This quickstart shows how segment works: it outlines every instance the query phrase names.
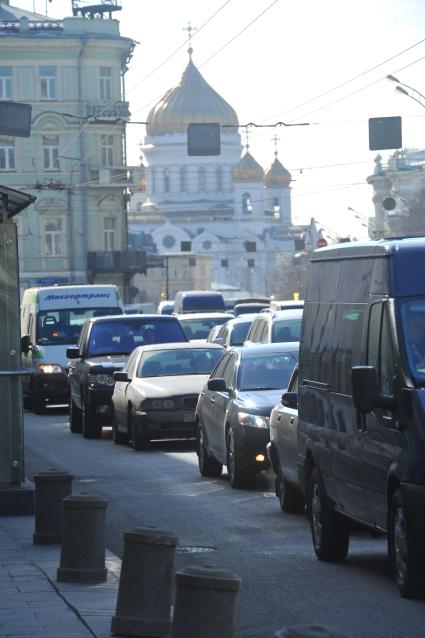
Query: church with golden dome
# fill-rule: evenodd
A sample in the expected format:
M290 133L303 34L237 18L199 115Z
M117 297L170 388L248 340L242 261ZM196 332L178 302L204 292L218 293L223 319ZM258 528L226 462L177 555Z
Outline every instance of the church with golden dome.
M141 147L143 158L138 186L131 197L129 215L129 232L131 236L141 232L150 235L159 254L175 254L190 247L192 254L209 254L212 258L212 276L214 288L224 286L249 293L270 294L270 283L268 279L282 252L294 254L294 239L299 238L306 228L292 225L291 212L291 175L279 160L276 148L273 162L265 171L253 156L247 143L243 148L239 131L240 124L235 110L206 81L193 62L190 47L188 63L177 85L168 90L148 114L145 139ZM221 153L217 156L189 156L187 150L187 128L189 123L213 123L221 124Z

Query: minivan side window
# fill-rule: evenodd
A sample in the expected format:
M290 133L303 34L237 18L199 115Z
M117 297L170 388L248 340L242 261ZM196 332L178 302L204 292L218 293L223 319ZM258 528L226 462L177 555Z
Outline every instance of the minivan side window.
M333 388L335 392L347 395L352 395L351 380L351 367L361 364L361 357L363 322L362 317L365 309L365 305L355 304L341 304L337 306L336 314L334 342L336 346L333 353L334 359L334 369Z
M377 373L379 391L385 394L392 395L394 391L395 361L394 351L390 328L390 322L387 305L379 304L375 304L371 307L369 323L368 348L368 365L374 366Z

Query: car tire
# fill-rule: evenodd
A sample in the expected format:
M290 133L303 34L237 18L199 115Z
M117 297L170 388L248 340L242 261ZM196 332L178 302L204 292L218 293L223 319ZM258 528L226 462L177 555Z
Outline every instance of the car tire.
M36 415L40 415L45 413L46 409L46 401L37 394L34 388L33 387L31 400L32 410Z
M279 502L282 512L294 514L304 513L305 507L305 501L300 490L287 481L283 476L281 471L277 479L277 489Z
M122 432L118 429L118 424L116 416L114 411L112 418L112 438L113 442L117 445L120 445L126 443L128 438L126 434Z
M254 486L255 480L255 475L254 471L241 466L240 459L236 453L237 449L234 433L232 428L229 428L226 439L226 449L227 469L229 482L232 488L240 489L251 488Z
M407 515L407 510L404 497L402 492L399 488L394 494L390 505L389 520L388 541L389 553L394 573L401 595L405 598L417 598L424 595L425 591L425 561L424 556L414 539Z
M69 424L71 433L82 433L82 416L81 411L75 404L71 397L70 399L69 408Z
M318 559L324 561L341 561L345 559L347 555L349 544L349 530L348 521L341 515L333 510L330 505L318 469L314 468L310 477L308 489L308 509L314 550Z
M82 408L81 412L82 422L82 433L84 438L88 439L99 438L102 432L102 426L95 417L88 415L85 406L83 399L82 401Z
M198 424L197 437L197 447L199 471L202 476L212 478L216 478L221 477L223 465L216 460L214 456L210 455L207 450L205 443L205 436L203 428L200 423Z
M128 431L129 439L131 439L132 447L134 451L141 451L146 450L150 448L150 439L137 431L135 420L132 407L129 405L128 411L128 415L127 419L128 423Z

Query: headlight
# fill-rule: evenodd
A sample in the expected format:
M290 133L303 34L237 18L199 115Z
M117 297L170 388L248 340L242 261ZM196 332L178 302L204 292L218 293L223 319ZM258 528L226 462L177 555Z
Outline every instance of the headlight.
M39 364L37 367L39 372L46 374L48 374L59 373L59 374L64 372L62 367L60 365L56 364Z
M269 428L269 417L265 417L257 415L247 413L243 412L238 412L238 422L242 425L261 428Z
M91 385L108 386L113 386L114 384L114 380L112 376L105 374L92 374L94 375L89 375L89 382Z
M143 411L150 410L169 410L177 407L177 402L172 399L149 399L142 402L141 408Z

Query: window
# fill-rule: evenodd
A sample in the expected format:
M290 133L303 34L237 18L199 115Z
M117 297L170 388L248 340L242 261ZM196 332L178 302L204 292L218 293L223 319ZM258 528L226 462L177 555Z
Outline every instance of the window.
M12 99L12 67L0 67L0 99L5 100Z
M205 192L206 190L206 175L205 168L200 166L198 175L199 177L199 191L201 192Z
M45 170L57 171L60 169L59 158L59 136L55 135L51 136L44 135L42 136L43 158L43 166Z
M115 250L115 241L116 229L115 225L116 219L111 217L112 218L104 218L104 249L107 251L111 251Z
M111 100L111 68L109 67L101 66L99 70L99 95L101 100Z
M114 152L114 141L112 135L101 135L101 165L105 167L113 166Z
M229 356L225 356L221 359L216 367L213 371L211 375L211 378L223 378L224 372L225 369L229 361L230 357L230 354Z
M44 253L46 257L60 257L63 253L63 237L62 218L52 218L45 221L44 230Z
M40 90L40 96L42 100L51 100L56 99L57 95L56 88L56 67L52 66L43 66L39 68Z
M170 191L170 174L168 169L164 169L163 175L164 181L164 191L165 193L169 193Z
M216 179L217 191L222 191L223 189L223 178L222 167L218 166L216 169Z
M4 139L0 141L0 171L15 171L15 152L14 141L11 139Z
M361 364L361 348L358 346L362 343L363 329L363 313L365 309L365 305L347 304L341 304L337 306L333 337L334 348L332 366L334 379L333 382L334 392L346 395L352 395L351 380L351 367Z
M175 245L176 241L173 235L167 235L163 238L162 242L163 246L168 249L170 249Z
M231 359L224 372L223 378L224 378L226 383L226 387L230 389L234 387L234 380L236 365L236 361L237 361L235 356L232 356Z
M254 268L255 266L255 259L248 259L247 262L247 266L250 268Z
M251 197L249 193L244 193L242 197L242 213L244 214L248 214L252 213L252 208Z
M222 268L228 268L229 264L228 259L221 259L220 263Z
M187 174L186 167L181 167L180 172L180 191L183 192L187 192Z

